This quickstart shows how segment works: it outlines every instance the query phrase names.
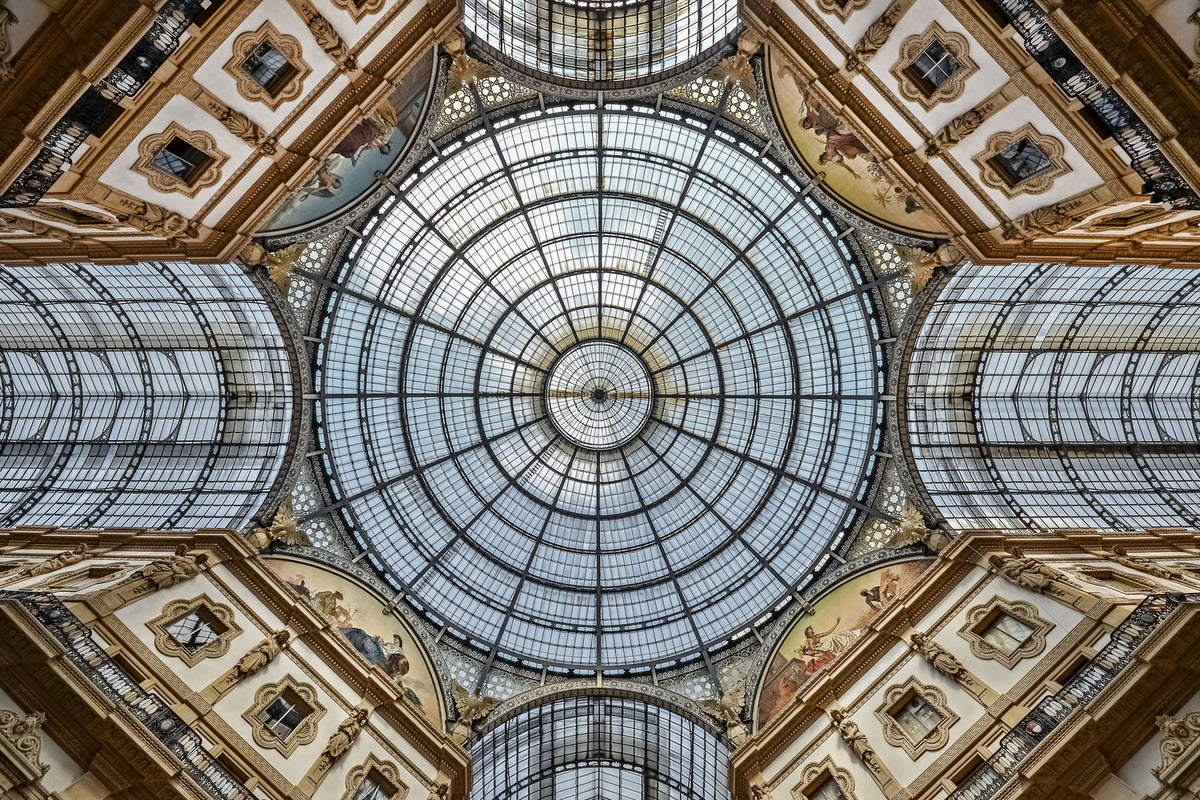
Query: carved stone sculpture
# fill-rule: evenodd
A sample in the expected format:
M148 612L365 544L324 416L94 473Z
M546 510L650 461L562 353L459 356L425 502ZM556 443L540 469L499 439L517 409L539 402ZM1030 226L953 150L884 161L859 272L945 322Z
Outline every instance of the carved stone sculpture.
M239 679L256 673L276 658L289 641L290 635L287 631L277 631L269 637L261 641L240 658L234 667L234 675Z
M450 783L443 781L439 781L430 791L426 800L447 800L450 796Z
M221 105L216 114L216 118L233 134L243 141L269 155L275 152L274 142L270 140L261 128L246 115L226 105Z
M904 547L919 541L924 543L937 553L950 542L950 537L940 531L928 528L922 515L911 502L906 502L893 529L891 544L895 547Z
M311 542L295 517L292 500L289 496L282 501L269 527L255 529L248 537L249 542L261 550L274 541L279 541L285 544L294 545L310 546Z
M21 577L30 577L43 575L80 562L90 556L90 546L85 543L81 543L69 551L64 551L49 557L39 563L21 570L17 575Z
M370 713L367 709L359 708L354 711L351 716L342 721L334 734L330 737L324 750L324 754L332 760L336 760L346 751L361 732Z
M352 71L357 68L357 63L347 44L337 32L332 25L311 3L303 2L299 7L310 31L319 45L338 66L342 71Z
M1011 555L992 554L988 560L1003 576L1017 585L1041 593L1050 585L1052 580L1063 577L1058 571L1031 557L1027 557L1019 547L1011 547Z
M878 19L869 26L856 45L852 53L848 55L846 62L846 69L852 72L861 71L887 41L908 4L892 2L885 10Z
M447 91L452 92L478 78L487 77L495 74L490 68L467 55L465 38L460 29L456 29L443 41L443 48L453 61L448 77Z
M957 681L966 676L966 670L963 664L952 654L925 634L916 631L911 637L911 645L936 671Z
M869 764L875 760L876 756L868 741L866 736L856 724L840 709L833 709L829 713L841 737L851 748L860 759Z
M1084 217L1070 214L1061 204L1054 204L1036 209L1019 217L1003 227L1003 233L1007 239L1021 239L1027 244L1039 239L1060 233L1079 223Z
M922 291L932 277L935 268L954 264L962 258L962 253L953 243L946 243L931 254L921 248L900 246L896 248L901 257L907 263L911 278L911 294L915 296Z
M750 784L750 794L751 800L774 800L774 799L769 787L765 784L759 783Z
M11 63L12 53L11 41L8 34L8 27L19 21L12 11L5 7L0 7L0 83L8 81L15 77L15 71Z
M1142 571L1160 578L1178 580L1184 577L1182 572L1142 557L1130 556L1123 545L1113 545L1109 550L1108 559L1114 562L1138 571Z
M739 83L743 91L754 100L756 97L757 85L750 62L754 55L758 52L762 45L761 39L751 31L747 30L740 35L737 44L737 53L722 60L713 72L713 77Z
M501 700L491 697L480 697L478 691L470 692L455 680L452 684L452 694L459 715L453 727L451 734L453 740L461 744L466 742L470 738L474 722L487 716Z
M50 766L40 762L41 738L39 732L45 721L45 714L41 712L26 715L10 710L0 710L0 734L25 760L32 769L40 774L45 774Z
M68 244L74 243L78 237L74 234L26 217L0 213L0 232L24 232L40 238L52 239Z
M199 574L206 567L208 556L203 553L193 555L188 553L187 546L181 544L176 550L175 555L153 561L139 571L139 576L148 579L157 590L173 586Z
M1160 732L1160 766L1153 768L1152 773L1157 777L1185 752L1200 736L1200 712L1189 714L1182 719L1167 715L1156 716L1155 722Z
M972 108L952 120L936 134L926 145L925 154L931 158L942 154L964 139L980 127L988 116L980 109Z
M286 295L291 285L291 277L297 261L309 243L302 242L294 244L272 253L267 251L259 244L252 242L244 248L239 258L250 267L263 267L272 281ZM306 536L303 544L308 544Z
M749 734L741 719L741 714L745 705L745 681L739 681L727 690L721 690L718 700L707 699L699 701L700 707L707 713L713 716L726 725L727 733L735 748L747 741Z
M139 204L136 211L116 215L119 221L146 233L169 239L193 239L199 236L198 228L192 220L153 204L143 202Z

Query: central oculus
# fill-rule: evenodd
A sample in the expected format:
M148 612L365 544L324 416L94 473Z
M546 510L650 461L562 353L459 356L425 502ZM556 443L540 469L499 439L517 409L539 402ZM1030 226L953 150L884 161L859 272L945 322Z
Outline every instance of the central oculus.
M575 445L594 450L614 449L632 440L644 429L651 416L654 402L653 384L646 362L626 345L604 340L584 341L564 351L550 368L545 385L545 401L549 419L559 434Z

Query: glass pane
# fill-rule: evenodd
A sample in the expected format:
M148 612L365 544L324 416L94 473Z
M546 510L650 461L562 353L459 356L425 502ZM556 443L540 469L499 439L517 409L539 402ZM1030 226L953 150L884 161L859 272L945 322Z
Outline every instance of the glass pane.
M1033 633L1033 628L1020 620L1002 613L992 622L985 629L982 637L984 641L1005 655L1012 655Z
M910 74L926 93L930 94L947 81L961 66L945 48L940 41L935 39L918 56L913 62L909 69Z
M201 611L198 609L177 620L168 627L168 632L179 644L190 652L195 652L211 642L217 639L220 634Z
M936 728L943 718L942 714L925 700L922 695L914 695L894 716L897 722L913 740L918 741L926 737Z
M845 800L845 796L840 787L832 777L830 777L820 784L809 796L810 800Z

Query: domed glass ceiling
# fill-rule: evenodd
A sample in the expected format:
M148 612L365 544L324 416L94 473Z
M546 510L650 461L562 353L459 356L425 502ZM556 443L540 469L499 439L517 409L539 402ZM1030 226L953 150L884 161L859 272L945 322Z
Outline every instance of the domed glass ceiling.
M331 288L319 356L317 418L335 502L309 516L338 511L377 565L418 609L491 654L549 666L587 669L633 667L686 658L723 643L783 601L862 514L881 423L882 366L872 293L836 230L785 171L712 121L636 103L606 107L577 103L487 122L421 166L367 224Z

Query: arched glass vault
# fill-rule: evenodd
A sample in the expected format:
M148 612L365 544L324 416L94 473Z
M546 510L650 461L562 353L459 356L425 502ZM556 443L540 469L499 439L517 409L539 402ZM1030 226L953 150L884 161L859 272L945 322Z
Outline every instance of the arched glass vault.
M673 104L579 102L501 116L438 149L365 224L341 269L322 282L329 295L317 358L317 434L334 499L307 516L339 515L377 568L433 621L489 655L562 668L629 668L694 657L750 625L789 597L873 508L866 502L881 438L883 366L873 280L858 267L844 237L794 179L718 117L695 116Z
M96 528L126 526L160 528L242 527L262 504L283 463L292 427L292 376L289 357L277 323L261 294L236 265L144 263L131 265L69 264L0 268L0 527L27 525Z
M1200 346L1200 273L1132 265L1100 267L1019 264L965 267L953 277L935 303L917 338L907 385L907 424L912 456L924 486L943 515L956 528L1042 529L1068 527L1132 530L1148 527L1200 525Z
M487 732L471 750L474 776L471 796L477 800L728 800L728 747L714 734L681 714L631 698L585 696L561 699L514 716Z

